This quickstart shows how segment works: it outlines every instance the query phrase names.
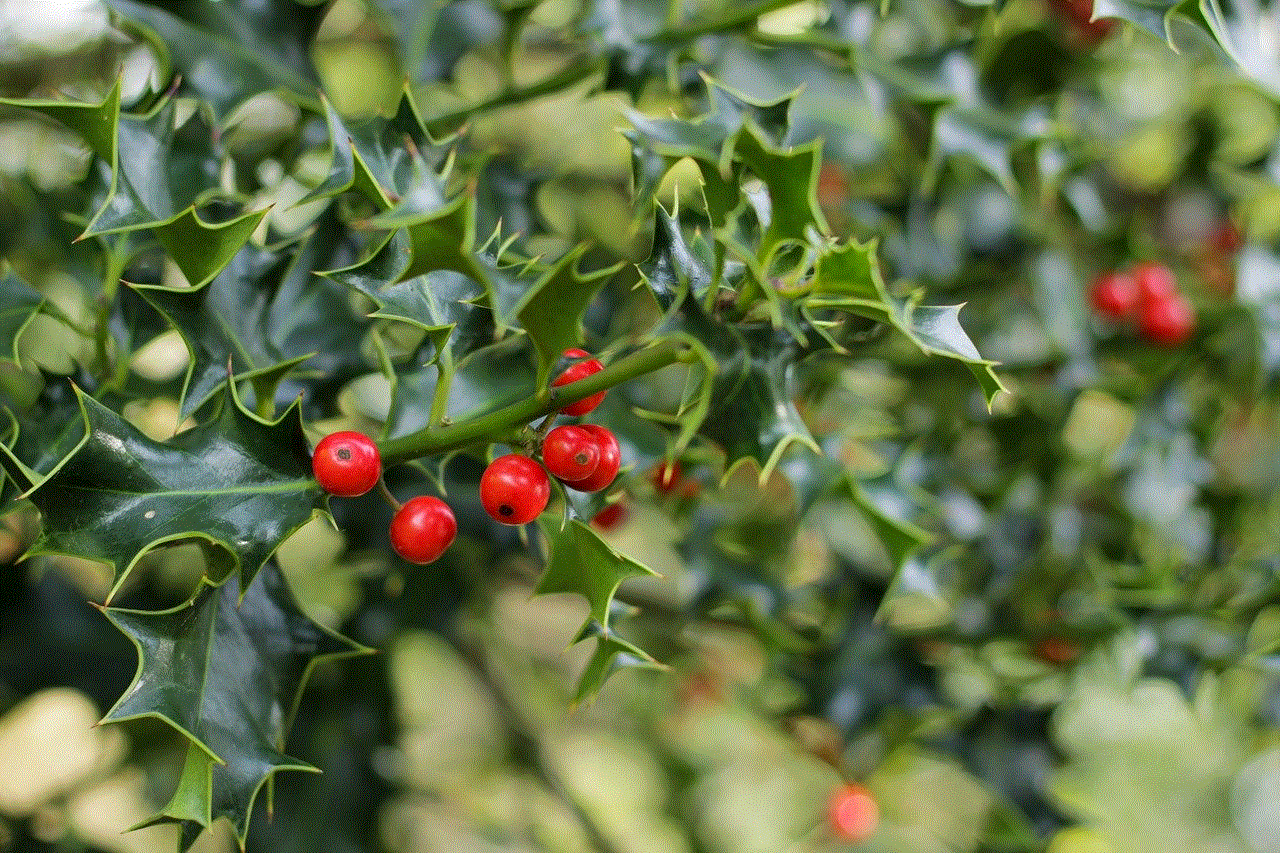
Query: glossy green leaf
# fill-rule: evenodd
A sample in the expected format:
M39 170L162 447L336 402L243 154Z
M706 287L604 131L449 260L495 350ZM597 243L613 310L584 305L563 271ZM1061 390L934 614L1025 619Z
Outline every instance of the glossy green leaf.
M18 345L19 338L44 305L46 301L41 294L15 275L12 270L5 268L0 276L0 360L11 362L15 366L19 364Z
M875 243L860 244L855 242L831 250L818 257L809 304L825 308L833 308L889 324L905 335L925 353L953 358L966 364L977 379L989 404L1004 387L994 371L994 362L983 359L959 322L958 316L961 306L933 306L919 304L920 293L902 300L890 294L881 274L875 255Z
M588 600L591 618L608 633L613 598L622 582L628 578L655 575L652 570L616 552L588 525L576 520L566 522L561 527L560 520L544 519L539 522L547 544L547 566L535 589L538 594L575 593Z
M163 65L180 73L184 84L212 106L219 120L226 120L241 104L262 92L274 91L314 108L318 99L318 79L310 58L312 40L327 9L324 3L303 3L296 0L276 0L234 5L216 0L173 0L163 3L146 3L133 0L107 0L107 5L129 24L142 30L150 42L160 50Z
M218 276L203 286L183 289L139 285L135 290L178 329L191 355L180 413L184 418L210 400L227 379L228 363L239 378L250 378L283 365L307 358L311 369L326 375L347 372L365 366L360 347L368 323L352 312L345 289L311 272L326 263L338 248L336 224L325 220L312 234L292 245L273 248L244 247Z
M590 302L621 265L584 274L578 268L578 263L587 248L581 247L564 256L531 285L516 310L516 316L531 340L538 358L537 381L539 387L548 380L551 367L561 358L564 351L580 344L583 338L582 319Z
M597 695L611 676L624 669L638 669L661 670L665 668L639 647L604 629L592 619L574 642L595 639L596 645L579 678L574 698L574 702L584 702Z
M163 443L148 438L114 412L82 393L78 395L87 433L77 448L30 492L29 497L42 512L43 533L30 552L72 554L110 564L115 570L113 596L143 554L160 544L184 540L203 540L226 550L241 573L241 586L246 589L256 573L286 537L321 511L325 497L311 475L310 455L296 404L274 422L266 422L245 411L235 397L224 401L219 418L184 432Z
M151 822L180 822L196 830L223 816L230 820L243 844L257 796L270 777L283 770L318 772L313 766L284 754L285 740L304 686L317 662L370 652L313 622L299 610L277 566L269 562L240 597L234 583L214 587L205 582L190 601L170 610L153 612L108 608L103 612L138 647L139 665L133 682L103 721L111 723L151 716L168 723L191 741L175 797Z
M331 160L328 175L302 202L332 197L349 190L358 191L385 210L400 202L425 175L415 164L415 158L421 163L423 157L429 157L433 168L442 160L447 142L436 142L425 129L410 90L406 88L402 93L395 114L387 118L378 117L347 126L326 98L324 109L330 136Z

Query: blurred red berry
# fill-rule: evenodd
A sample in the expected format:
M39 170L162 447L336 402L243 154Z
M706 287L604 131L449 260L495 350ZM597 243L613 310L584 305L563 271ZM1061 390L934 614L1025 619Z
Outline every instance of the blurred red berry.
M828 802L828 822L833 835L842 840L849 841L862 841L874 834L878 826L880 817L878 805L869 791L861 785L849 783L834 791Z
M1136 313L1139 302L1139 292L1135 279L1127 273L1117 271L1100 275L1095 280L1090 290L1090 302L1096 312L1100 315L1109 319L1118 321L1130 318Z
M597 513L591 520L591 524L602 531L611 531L622 525L628 519L629 513L624 503L618 502L606 506Z
M652 469L651 479L656 491L663 494L672 493L679 485L683 476L683 469L678 461L660 463Z
M1139 304L1145 307L1163 302L1177 295L1178 291L1176 279L1171 269L1164 264L1157 262L1144 262L1135 267L1132 274L1137 287Z
M1033 649L1035 656L1048 663L1059 665L1071 663L1080 657L1081 651L1078 645L1060 636L1050 636L1041 639L1035 645Z
M1194 329L1195 313L1191 303L1180 295L1176 293L1164 300L1148 303L1143 306L1139 322L1141 333L1151 342L1164 346L1176 346L1188 341Z

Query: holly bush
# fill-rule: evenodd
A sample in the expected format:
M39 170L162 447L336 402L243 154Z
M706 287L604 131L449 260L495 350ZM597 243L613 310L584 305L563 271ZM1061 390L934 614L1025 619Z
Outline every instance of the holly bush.
M1140 0L966 2L498 0L416 3L397 0L107 0L89 36L7 52L0 130L8 136L0 202L4 555L0 609L0 772L14 775L55 738L82 769L0 787L0 849L219 849L230 842L260 850L1093 851L1268 851L1280 848L1277 377L1280 373L1280 120L1273 10L1244 2ZM584 484L584 436L615 435L621 471ZM76 725L86 703L106 708L103 730Z

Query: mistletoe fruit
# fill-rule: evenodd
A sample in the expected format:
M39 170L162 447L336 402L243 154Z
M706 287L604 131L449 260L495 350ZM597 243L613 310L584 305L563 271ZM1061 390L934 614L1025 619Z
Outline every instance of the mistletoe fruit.
M530 458L517 454L508 454L493 461L485 470L479 484L481 502L490 516L501 523L511 525L525 524L533 520L545 509L550 497L550 481L543 467Z
M425 565L433 562L441 556L454 540L457 530L456 519L452 510L444 501L432 496L418 496L409 500L397 511L392 520L389 532L392 547L402 558L411 563Z
M591 432L580 427L569 425L555 428L545 438L542 447L543 463L551 474L564 481L575 481L587 478L594 474L600 463L600 447Z
M1152 303L1143 306L1139 324L1142 333L1146 338L1154 343L1165 346L1177 346L1187 341L1190 337L1194 328L1195 312L1189 301L1182 296L1176 293L1166 299Z
M879 807L872 795L867 789L860 785L849 783L834 791L828 802L828 823L833 835L839 839L847 841L861 841L870 837L879 825Z
M584 350L574 348L563 351L564 358L579 359L551 382L552 386L560 387L587 377L603 369L603 365ZM604 390L571 404L561 409L561 413L572 416L582 416L592 411L600 405L606 394Z
M621 464L620 448L613 433L605 427L585 423L580 428L592 436L599 450L599 464L595 472L587 478L569 482L568 486L578 491L595 492L606 488L615 480Z
M676 490L681 483L683 476L683 469L679 462L674 461L661 463L652 470L652 482L656 491L662 494L668 494Z
M1094 282L1090 290L1090 301L1096 313L1110 320L1121 321L1133 317L1139 307L1139 293L1137 284L1133 277L1126 273L1117 271L1100 275Z
M378 449L374 442L362 433L351 431L343 431L328 435L318 443L313 454L312 463L314 476L324 490L332 495L343 497L355 497L365 494L376 485L381 475L381 461Z
M1139 304L1145 309L1150 306L1162 303L1178 294L1176 278L1168 266L1157 262L1146 262L1135 267L1132 275L1137 287Z

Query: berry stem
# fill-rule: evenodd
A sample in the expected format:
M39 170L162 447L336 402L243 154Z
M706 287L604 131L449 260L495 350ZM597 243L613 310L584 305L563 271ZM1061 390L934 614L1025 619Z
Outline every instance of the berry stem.
M403 506L390 491L385 482L384 477L379 477L377 485L380 493L384 499L395 511L399 511Z
M537 418L557 412L566 405L634 378L657 370L679 361L687 349L687 345L678 341L667 340L620 358L600 371L567 385L544 389L527 398L477 418L437 427L429 427L414 433L382 442L379 446L384 465L457 450L518 428Z

